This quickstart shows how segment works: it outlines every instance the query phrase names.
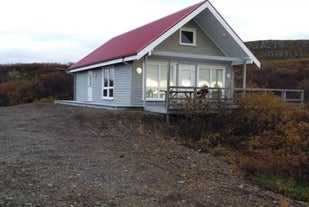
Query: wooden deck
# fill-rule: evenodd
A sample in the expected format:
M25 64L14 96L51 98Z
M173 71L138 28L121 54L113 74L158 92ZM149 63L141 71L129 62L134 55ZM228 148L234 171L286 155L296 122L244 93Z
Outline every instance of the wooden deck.
M223 107L226 109L234 109L238 108L234 101L238 98L237 97L248 94L261 93L266 94L270 93L276 95L280 97L282 101L292 103L296 105L300 105L304 103L304 90L288 89L277 89L255 88L245 88L247 89L239 88L207 88L207 93L201 95L200 90L204 88L200 87L170 87L169 90L163 91L166 93L164 102L156 106L147 106L147 105L143 108L147 111L164 114L168 115L173 114L183 113L183 106L189 101L193 102L196 101L205 103L208 107L207 110L215 110Z

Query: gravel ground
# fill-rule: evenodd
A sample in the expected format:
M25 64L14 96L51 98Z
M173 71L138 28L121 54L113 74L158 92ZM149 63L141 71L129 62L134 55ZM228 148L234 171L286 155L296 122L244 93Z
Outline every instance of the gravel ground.
M282 196L272 193L250 183L233 173L228 164L207 154L201 153L183 146L171 138L171 130L166 129L164 121L161 117L138 111L112 111L51 104L27 104L17 106L0 108L0 207L17 206L48 206L67 207L90 206L104 207L125 206L165 207L182 206L186 207L197 206L283 206L284 202ZM289 206L307 206L306 204L294 201L289 201Z

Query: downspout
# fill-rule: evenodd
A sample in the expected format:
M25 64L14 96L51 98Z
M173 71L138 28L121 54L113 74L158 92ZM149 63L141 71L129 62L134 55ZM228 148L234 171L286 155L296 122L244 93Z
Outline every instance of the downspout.
M76 100L77 96L76 94L77 92L77 85L76 80L77 82L76 78L77 80L76 75L76 73L74 73L74 86L73 99L74 101L78 101Z
M144 56L143 63L143 87L142 85L143 89L142 92L143 108L147 107L146 106L146 80L147 64L147 56Z
M169 105L170 85L170 79L171 73L170 75L171 69L171 60L168 60L167 78L167 87L165 100L166 108L166 123L169 124L170 122L169 107L170 103Z

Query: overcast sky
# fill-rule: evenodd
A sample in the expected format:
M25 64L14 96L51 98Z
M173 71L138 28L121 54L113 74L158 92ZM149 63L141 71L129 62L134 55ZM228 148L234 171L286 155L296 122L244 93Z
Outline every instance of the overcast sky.
M42 62L57 62L61 63L76 62L114 36L118 35L199 2L202 0L82 0L2 0L0 16L0 64L7 63ZM309 39L309 0L304 0L209 0L230 25L244 41L271 39Z

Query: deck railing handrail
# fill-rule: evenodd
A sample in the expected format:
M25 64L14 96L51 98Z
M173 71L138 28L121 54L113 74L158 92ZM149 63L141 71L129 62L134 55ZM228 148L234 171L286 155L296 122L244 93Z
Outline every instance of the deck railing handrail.
M231 100L235 99L235 95L240 92L244 94L256 92L267 93L274 93L280 96L282 101L289 102L296 104L304 104L304 90L298 89L280 89L258 88L227 88L209 87L208 90L210 94L205 97L205 99L215 100ZM205 87L196 87L174 86L170 86L167 94L166 91L166 101L165 105L169 108L169 106L172 101L186 99L189 97L192 98L196 98L198 91ZM216 96L212 95L217 92Z

